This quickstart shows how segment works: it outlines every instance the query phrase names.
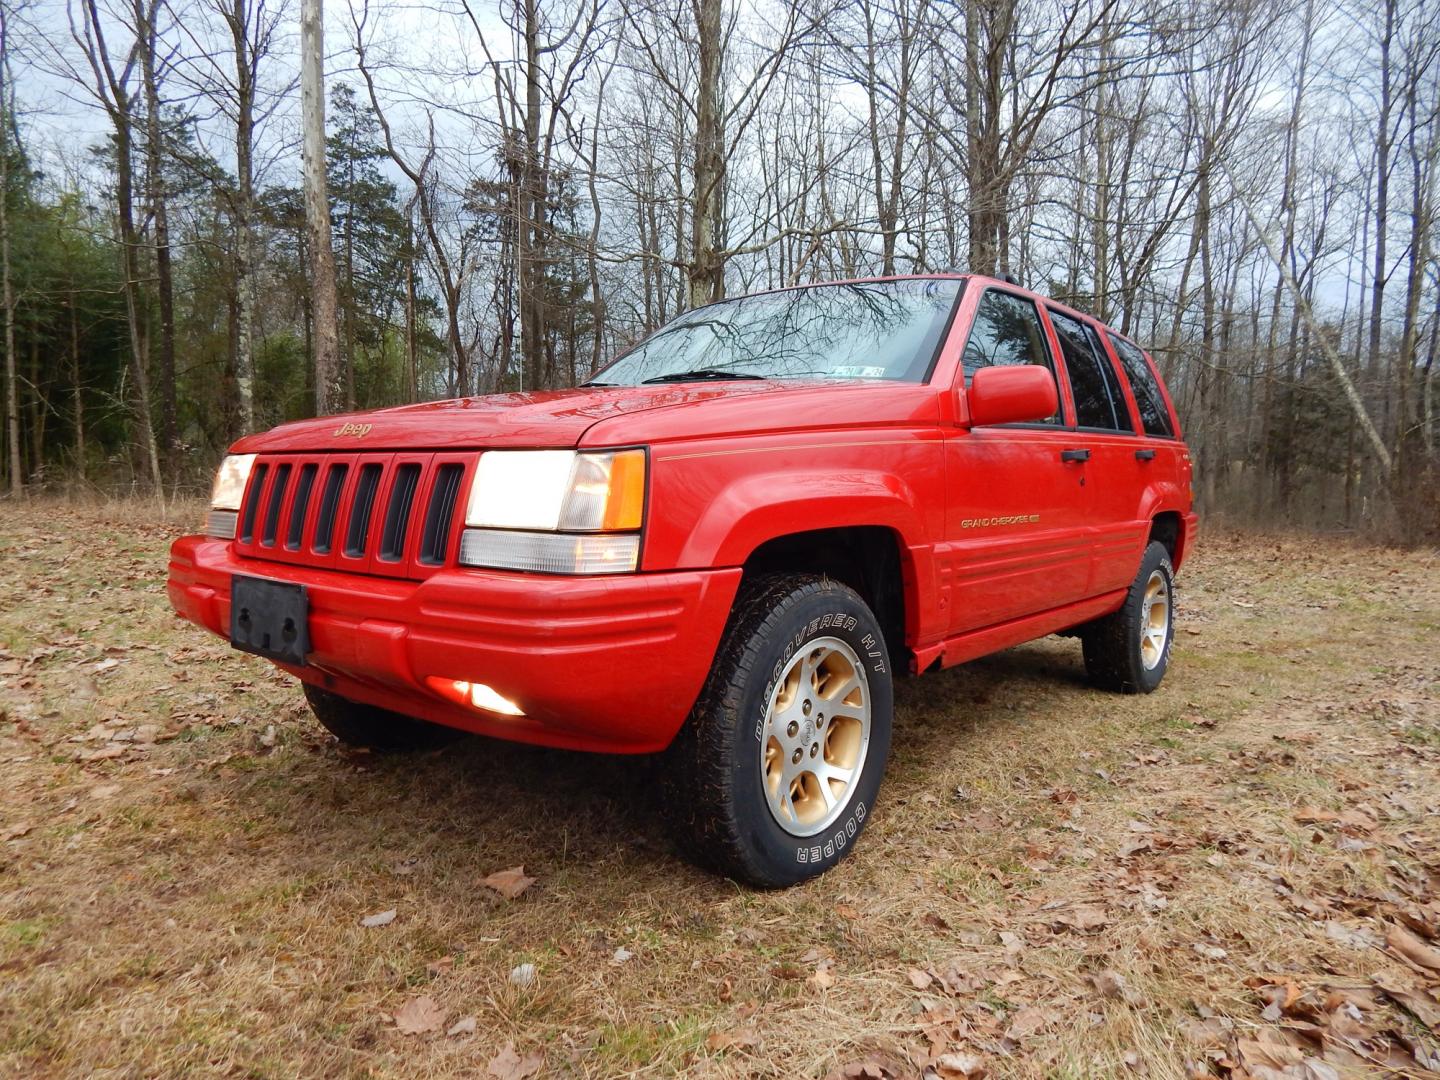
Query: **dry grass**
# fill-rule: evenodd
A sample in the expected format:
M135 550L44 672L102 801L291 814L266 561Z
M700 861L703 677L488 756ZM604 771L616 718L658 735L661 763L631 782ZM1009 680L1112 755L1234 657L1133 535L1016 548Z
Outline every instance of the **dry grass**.
M1265 982L1419 977L1383 946L1387 896L1431 903L1440 839L1440 595L1436 555L1210 536L1181 580L1182 626L1171 673L1160 693L1137 700L1088 689L1075 642L1053 638L899 687L896 742L881 806L855 856L823 879L784 893L751 893L678 862L663 837L652 760L594 758L474 740L435 755L382 759L340 751L308 717L293 681L171 617L164 597L164 547L177 526L159 522L151 507L0 506L0 1073L29 1076L441 1076L483 1072L504 1043L545 1054L545 1075L815 1076L876 1051L904 1075L937 1046L976 1054L1002 1077L1183 1076L1207 1051L1181 1034L1198 1016L1222 1016L1243 1036L1267 1027L1255 988ZM421 993L479 1026L472 1035L401 1035L390 1016ZM519 863L539 882L510 902L480 885L487 873ZM1296 823L1299 808L1361 811L1375 827ZM1366 1023L1424 1039L1416 1018L1384 1008ZM510 986L508 972L523 961L539 969L532 988ZM1110 971L1125 992L1102 998L1090 977ZM361 917L393 907L393 924L365 930ZM812 975L828 959L833 987Z

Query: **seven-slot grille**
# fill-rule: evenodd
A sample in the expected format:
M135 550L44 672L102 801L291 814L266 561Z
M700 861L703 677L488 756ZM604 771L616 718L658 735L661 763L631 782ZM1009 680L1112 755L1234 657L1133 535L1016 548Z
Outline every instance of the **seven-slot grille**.
M463 508L459 505L476 457L475 453L393 453L326 453L263 455L256 462L243 500L235 542L237 554L304 565L406 578L423 578L452 559L462 526Z

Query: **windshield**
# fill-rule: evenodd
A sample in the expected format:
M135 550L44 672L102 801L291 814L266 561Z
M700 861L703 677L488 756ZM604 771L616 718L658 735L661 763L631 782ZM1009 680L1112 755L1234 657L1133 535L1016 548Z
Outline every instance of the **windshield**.
M715 378L834 378L922 382L927 376L962 285L960 279L911 279L895 281L811 286L740 298L695 309L676 318L594 377L594 384L619 385Z

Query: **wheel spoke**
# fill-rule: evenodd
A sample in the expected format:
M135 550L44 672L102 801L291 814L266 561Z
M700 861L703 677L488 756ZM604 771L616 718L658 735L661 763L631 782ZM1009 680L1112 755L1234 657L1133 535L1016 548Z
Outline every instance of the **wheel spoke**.
M832 708L846 700L856 690L862 686L859 679L856 675L852 674L842 680L837 681L836 685L833 689L828 684L823 699L831 704Z
M826 777L823 774L815 773L816 786L825 804L827 812L833 809L837 801L834 793Z

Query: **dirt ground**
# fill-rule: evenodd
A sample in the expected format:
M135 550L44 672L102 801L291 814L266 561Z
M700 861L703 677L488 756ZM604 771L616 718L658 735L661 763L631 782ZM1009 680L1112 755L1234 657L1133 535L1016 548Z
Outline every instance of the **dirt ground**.
M1167 683L1148 698L1105 695L1086 686L1077 642L1055 637L899 686L894 752L878 809L852 858L822 879L785 892L755 893L690 868L670 851L655 790L659 762L550 752L475 739L422 756L378 757L343 751L309 717L294 681L170 616L164 592L166 542L188 523L135 506L3 505L0 520L0 1074L22 1076L632 1076L1247 1077L1423 1076L1440 1056L1440 555L1348 546L1332 540L1207 536L1180 578L1178 637ZM510 898L484 880L519 865L534 882Z

